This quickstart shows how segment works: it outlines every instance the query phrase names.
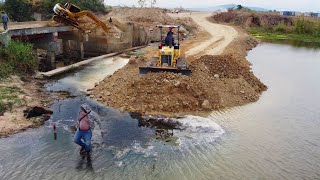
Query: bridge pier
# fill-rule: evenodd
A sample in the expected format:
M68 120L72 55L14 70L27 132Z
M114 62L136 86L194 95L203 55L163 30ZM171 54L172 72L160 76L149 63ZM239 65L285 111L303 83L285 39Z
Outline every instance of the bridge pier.
M81 40L77 42L78 46L79 56L80 54L80 59L83 60L84 58L84 45L83 40L82 42Z
M48 50L47 51L47 63L45 64L49 64L50 68L49 66L48 69L52 70L56 68L55 59L56 59L55 56L56 56L54 51Z
M47 51L47 60L45 64L47 65L47 70L51 70L56 68L55 62L56 58L56 54L58 53L59 49L59 43L57 37L58 37L58 33L47 33L42 36L42 38L36 38L29 40L34 46L34 48L38 49L42 49Z

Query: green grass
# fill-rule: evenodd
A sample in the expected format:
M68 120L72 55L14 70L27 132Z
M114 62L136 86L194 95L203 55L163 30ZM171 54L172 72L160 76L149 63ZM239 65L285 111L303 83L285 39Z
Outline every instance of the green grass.
M6 78L11 75L13 74L17 74L22 76L29 75L33 74L38 67L38 62L34 53L32 44L29 44L24 42L14 41L10 41L7 47L0 47L0 79Z
M249 31L252 36L260 39L275 40L292 40L303 41L316 42L320 42L320 36L308 34L299 34L295 32L290 32L290 30L284 30L283 27L271 29L267 28L256 27L254 28L250 28ZM288 33L284 32L287 31L288 31Z
M24 102L20 99L19 100L18 94L20 94L21 93L19 88L15 87L12 87L0 86L0 114L2 114L6 111L9 110L11 111L13 106L16 105L20 105Z

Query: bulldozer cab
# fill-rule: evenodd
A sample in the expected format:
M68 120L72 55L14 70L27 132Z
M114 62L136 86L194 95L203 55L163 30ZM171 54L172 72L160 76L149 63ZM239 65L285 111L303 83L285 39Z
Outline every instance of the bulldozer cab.
M166 36L163 35L164 31L163 29L168 29L168 33L176 28L178 29L177 36L177 40L174 40L172 44L172 46L176 46L178 45L179 47L180 43L180 26L178 25L157 25L157 26L160 30L160 43L161 41L160 45L163 46L169 46L166 42ZM171 34L174 36L174 33Z
M140 74L146 74L150 72L166 72L181 73L181 74L190 76L191 75L191 71L188 67L188 63L185 59L180 57L180 26L178 25L160 25L156 26L160 29L161 36L160 37L160 43L158 49L158 57L155 57L150 60L146 66L140 67L139 66L139 70ZM168 29L172 29L177 28L178 30L177 36L177 40L171 39L172 41L168 43L168 41L167 36L164 40L163 31L164 28ZM173 39L173 32L171 35ZM169 32L167 35L168 36Z

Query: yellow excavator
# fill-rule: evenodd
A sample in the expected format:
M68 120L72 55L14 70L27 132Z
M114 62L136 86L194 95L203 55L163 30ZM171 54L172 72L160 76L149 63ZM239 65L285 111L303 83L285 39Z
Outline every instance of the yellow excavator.
M180 26L178 25L159 25L157 26L160 30L161 35L160 44L158 48L158 57L155 57L150 60L146 65L147 66L139 67L139 73L142 74L146 74L150 72L167 72L180 73L184 75L190 76L191 75L191 71L188 67L187 60L181 57L180 48ZM171 31L167 34L172 33L172 39L168 39L168 34L165 40L164 41L162 34L163 28L167 28ZM178 41L176 44L174 41L172 30L175 28L179 29L178 30L178 32L177 37Z
M66 3L65 6L59 3L55 5L53 9L54 13L53 20L60 23L73 26L80 30L80 31L85 32L85 30L80 27L79 24L80 23L79 18L86 16L90 18L107 33L109 33L110 29L107 25L98 18L91 12L86 10L82 11L80 8L75 5L70 3Z

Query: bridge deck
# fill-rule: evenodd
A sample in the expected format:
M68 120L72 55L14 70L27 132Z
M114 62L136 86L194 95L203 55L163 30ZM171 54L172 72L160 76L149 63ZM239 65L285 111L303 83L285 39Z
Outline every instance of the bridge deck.
M58 25L54 26L50 26L48 25L48 21L33 21L29 22L21 22L9 23L9 31L12 37L13 36L26 36L40 34L44 34L58 32L74 31L75 30L73 27L69 26L60 26Z

